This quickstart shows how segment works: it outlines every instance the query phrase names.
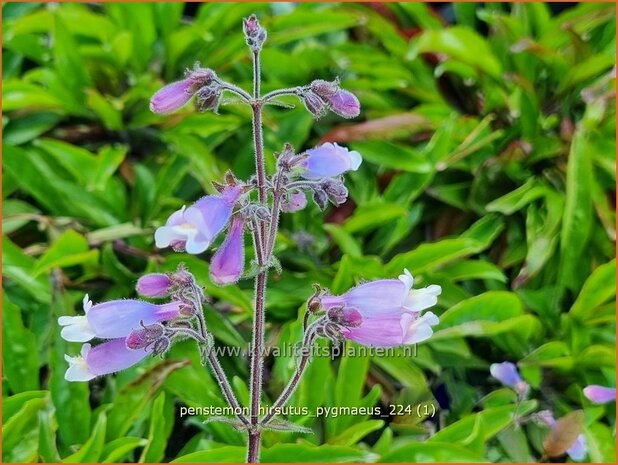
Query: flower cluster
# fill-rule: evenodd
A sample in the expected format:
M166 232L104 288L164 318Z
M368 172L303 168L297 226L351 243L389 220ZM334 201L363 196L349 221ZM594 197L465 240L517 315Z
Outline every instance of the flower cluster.
M518 370L516 365L510 362L493 363L490 367L490 374L505 386L513 389L518 395L520 401L525 399L528 395L530 390L529 384L523 380ZM616 389L595 385L591 385L584 388L583 393L591 402L598 404L607 403L615 400L616 396ZM584 434L583 433L576 436L576 437L566 450L566 454L574 461L583 461L588 453L588 450ZM527 417L548 426L551 432L557 429L558 423L555 419L553 412L549 410L544 410Z
M136 288L139 293L146 297L171 297L170 302L162 304L155 304L141 300L114 300L94 305L86 293L83 302L84 316L62 316L57 320L62 328L61 335L68 342L82 342L81 355L77 357L65 356L70 365L64 377L70 381L87 381L96 377L120 371L132 366L150 354L163 354L169 347L171 339L176 335L174 330L175 326L193 315L192 303L183 297L184 287L194 279L183 267L176 272L169 275L161 274L148 274L139 279ZM96 338L106 340L93 348L89 342ZM138 345L134 344L135 339L144 338L146 343Z
M441 293L441 286L432 285L419 289L412 289L414 281L407 269L398 279L384 279L360 284L342 295L336 296L325 293L316 295L308 306L315 311L323 311L326 315L320 330L327 337L348 339L364 345L375 347L393 347L418 343L429 339L433 333L432 327L439 323L439 318L431 311L421 313L436 304L438 297Z
M315 80L309 86L302 88L299 92L302 100L306 108L317 118L324 116L329 110L338 115L345 118L353 118L359 115L360 111L360 104L356 96L352 93L344 89L340 89L340 84L338 78L335 81Z

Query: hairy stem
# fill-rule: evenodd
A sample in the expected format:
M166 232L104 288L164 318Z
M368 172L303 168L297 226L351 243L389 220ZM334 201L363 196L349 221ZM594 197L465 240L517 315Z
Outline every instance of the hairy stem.
M273 194L273 203L272 207L269 231L266 241L265 252L268 257L271 257L276 239L278 228L280 213L280 206L282 194L282 183L283 177L280 173L277 177Z
M300 86L293 88L289 88L272 91L264 95L263 100L264 102L268 102L274 98L282 96L298 96L301 90Z
M272 406L270 408L268 413L263 418L260 423L265 426L275 415L278 409L284 406L293 394L298 386L298 384L306 368L311 360L311 347L315 341L316 337L315 329L315 322L305 333L303 340L303 353L301 359L293 376Z
M202 294L200 289L194 284L192 288L194 296L194 303L197 310L196 315L198 322L198 334L201 338L197 341L202 344L202 346L206 352L206 358L213 373L229 405L236 411L241 412L242 408L235 396L223 369L216 355L212 350L211 346L207 344L209 337L204 316L201 298ZM244 425L249 425L249 420L240 412L237 416ZM188 335L187 330L182 330ZM178 327L177 331L181 330Z
M256 249L256 258L261 269L256 277L255 294L255 308L253 324L252 350L250 380L250 425L247 452L247 462L254 463L259 462L259 455L261 439L261 432L259 428L259 415L262 390L264 327L265 318L264 311L264 304L269 256L265 256L266 249L264 241L266 234L266 226L265 222L260 222L259 227L254 230ZM263 139L263 132L261 115L262 109L262 102L260 102L260 64L259 51L253 51L253 98L252 103L253 129L258 195L261 204L267 204L267 195Z

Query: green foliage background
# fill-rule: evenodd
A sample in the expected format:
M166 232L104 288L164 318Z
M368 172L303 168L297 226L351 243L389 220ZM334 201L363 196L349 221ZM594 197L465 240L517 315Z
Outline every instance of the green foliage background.
M265 119L267 151L280 150L285 141L303 150L322 140L337 140L363 153L362 169L347 176L352 201L324 216L314 207L283 219L277 252L285 272L270 279L267 340L271 347L300 340L300 313L315 281L340 293L361 280L396 276L407 266L420 284L437 283L444 289L437 310L442 320L432 340L419 346L417 357L315 358L291 406L373 406L433 404L439 409L434 419L416 416L323 418L292 416L291 420L314 429L315 435L266 432L263 461L527 461L541 458L544 431L533 424L515 427L511 416L548 407L558 416L583 407L590 461L615 462L615 405L594 406L581 395L587 384L615 385L615 37L615 7L611 4L582 3L554 16L545 4L454 4L456 25L448 26L426 5L413 2L372 7L362 4L200 4L194 17L185 17L182 3L35 4L5 3L3 7L3 462L52 461L242 461L244 437L229 426L177 415L179 406L224 405L219 390L189 342L176 345L164 360L151 359L128 371L86 384L64 382L64 353L75 355L80 347L60 340L56 317L80 311L85 291L96 301L134 296L133 284L144 271L171 270L184 261L214 297L206 317L219 345L245 346L251 328L251 282L217 289L208 282L208 258L155 250L152 232L172 211L202 195L229 168L246 178L253 167L248 111L237 104L224 107L219 115L196 113L190 108L164 118L148 111L148 99L163 84L176 79L197 60L247 89L252 74L241 32L241 18L255 11L269 31L263 62L264 90L340 75L344 86L358 94L364 110L358 120L344 123L332 116L316 122L302 109L269 108ZM489 378L488 364L505 360L515 361L532 387L530 399L517 407L513 393ZM269 358L265 396L273 401L295 367L292 358ZM247 360L230 356L223 361L239 397L246 403Z

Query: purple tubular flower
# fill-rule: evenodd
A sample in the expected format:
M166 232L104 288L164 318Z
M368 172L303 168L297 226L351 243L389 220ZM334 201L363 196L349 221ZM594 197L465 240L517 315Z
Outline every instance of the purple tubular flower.
M123 338L129 335L132 329L139 327L141 322L148 324L172 319L181 315L182 302L175 301L166 304L158 305L138 300L115 300L93 305L86 294L83 300L84 316L63 316L58 319L58 324L63 327L60 335L66 340L72 342L86 342L96 337L106 339Z
M598 385L590 385L583 389L584 395L592 402L596 404L602 404L614 401L616 400L616 388L605 387Z
M490 371L491 375L499 381L505 386L512 387L518 383L523 381L519 374L516 365L510 362L503 362L501 363L495 363L490 366Z
M210 84L216 76L214 72L210 69L200 68L197 63L193 70L187 71L185 79L168 84L155 93L150 102L150 110L155 113L162 114L170 113L179 109L186 104L199 89Z
M194 80L189 78L172 83L165 86L155 93L150 102L150 110L155 113L162 114L170 113L179 109L187 103L191 98L193 96Z
M281 211L289 213L295 212L301 210L305 208L307 204L307 200L306 196L303 192L299 191L295 191L288 195L286 200L281 204Z
M517 369L516 365L510 362L504 362L500 363L495 363L490 366L490 374L505 386L512 388L519 394L524 395L528 392L529 386L521 377Z
M190 254L198 254L204 252L229 221L234 205L240 196L241 192L241 186L227 187L219 196L212 195L203 197L188 208L184 207L171 215L164 226L157 229L155 233L155 242L158 249L170 246L175 250L185 250Z
M322 307L331 314L340 308L343 319L340 330L344 337L364 345L379 347L391 347L421 342L429 338L433 333L432 327L439 323L438 317L430 311L421 316L422 311L436 304L441 291L440 286L433 285L420 289L412 289L414 279L406 269L399 279L389 279L379 280L359 285L341 296L325 296L321 298Z
M343 89L340 89L331 96L326 97L332 111L340 116L348 119L356 117L360 114L360 103L356 96L352 93Z
M225 285L237 282L240 278L242 274L244 266L244 242L243 238L244 226L244 221L239 215L233 218L227 237L222 245L213 256L210 267L210 277L215 284L221 285Z
M81 350L81 355L76 357L65 355L65 360L70 363L64 378L68 381L88 381L96 377L120 371L128 368L136 364L150 354L151 349L137 350L132 350L126 347L125 338L118 338L93 347L89 344L83 344Z
M152 273L140 277L137 282L136 289L138 293L146 297L164 297L170 294L173 283L171 279L168 275L160 273Z
M326 143L307 151L306 156L300 164L305 170L300 175L306 179L318 179L337 176L349 171L356 171L359 167L362 161L361 155L356 151L351 151L334 143Z

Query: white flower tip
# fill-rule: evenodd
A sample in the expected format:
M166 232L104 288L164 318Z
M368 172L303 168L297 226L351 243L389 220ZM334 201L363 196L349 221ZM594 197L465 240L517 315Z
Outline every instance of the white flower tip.
M87 313L93 305L91 300L89 299L89 295L86 293L82 301L83 307L84 312Z
M408 291L412 288L414 283L414 279L412 275L406 267L403 274L399 275L398 279L403 282L406 286Z
M163 226L156 229L154 236L155 240L155 244L157 248L165 248L170 245L172 233L171 232L171 227Z
M433 284L427 287L427 291L431 294L435 295L436 297L442 294L442 290L441 286Z
M199 241L195 239L195 234L193 234L188 236L186 241L185 248L186 252L193 255L202 253L207 250L210 244L210 241Z
M353 171L356 171L360 166L362 162L362 157L359 152L355 151L350 151L349 153L351 168L349 168Z
M96 377L89 369L86 360L82 357L72 357L65 354L65 360L70 364L64 376L65 380L72 382L81 382L88 381Z
M90 325L86 316L63 316L58 319L58 323L62 326L61 335L62 338L69 342L84 342L89 341L96 336L94 329Z
M431 326L434 326L439 324L439 317L432 312L426 312L421 318L425 323Z

